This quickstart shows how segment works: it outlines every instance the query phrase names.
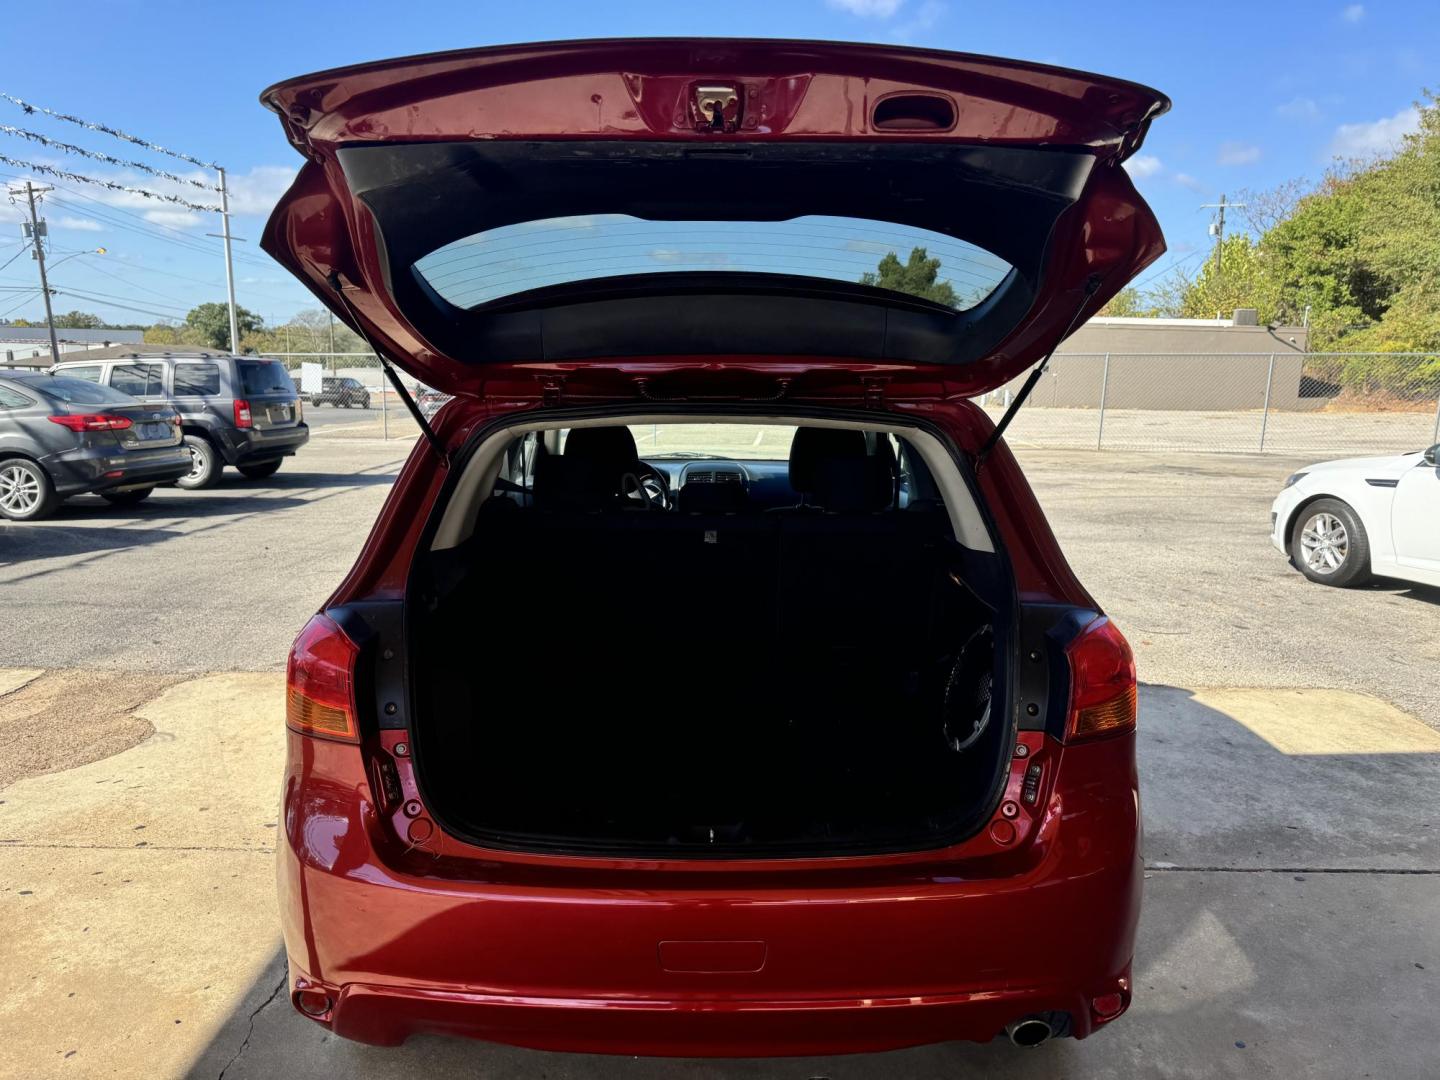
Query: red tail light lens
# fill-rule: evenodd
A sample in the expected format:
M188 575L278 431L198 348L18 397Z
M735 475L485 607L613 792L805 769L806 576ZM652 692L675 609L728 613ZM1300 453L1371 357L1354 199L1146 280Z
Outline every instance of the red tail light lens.
M1067 742L1081 741L1134 730L1136 723L1136 671L1132 650L1121 633L1108 618L1101 617L1092 622L1066 649L1071 673L1071 695L1067 723Z
M132 421L127 417L108 414L71 414L69 415L52 415L47 417L48 420L75 432L113 430L123 430L132 427Z
M287 666L287 726L302 734L350 742L359 742L354 697L354 672L359 650L334 621L322 614L314 616L300 633L292 647Z
M241 399L235 399L233 403L234 423L237 428L249 428L253 427L250 406L247 400Z

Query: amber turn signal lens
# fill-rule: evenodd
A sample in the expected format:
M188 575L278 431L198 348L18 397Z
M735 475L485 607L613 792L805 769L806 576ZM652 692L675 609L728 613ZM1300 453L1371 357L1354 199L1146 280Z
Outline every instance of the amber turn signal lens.
M1071 735L1082 738L1101 735L1109 732L1134 727L1136 720L1136 687L1131 687L1110 701L1080 709L1074 719Z

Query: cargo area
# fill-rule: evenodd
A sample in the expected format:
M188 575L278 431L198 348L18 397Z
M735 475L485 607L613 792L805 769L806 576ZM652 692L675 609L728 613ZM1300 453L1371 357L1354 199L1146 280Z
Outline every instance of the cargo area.
M939 847L967 833L990 810L1011 721L1006 708L1006 643L1011 637L1002 558L961 545L934 471L906 438L870 431L800 427L783 459L742 459L685 451L639 455L632 429L616 426L526 435L505 450L468 508L451 508L469 534L427 554L418 568L410 632L417 764L427 804L447 827L476 842L533 850L689 855L814 854Z

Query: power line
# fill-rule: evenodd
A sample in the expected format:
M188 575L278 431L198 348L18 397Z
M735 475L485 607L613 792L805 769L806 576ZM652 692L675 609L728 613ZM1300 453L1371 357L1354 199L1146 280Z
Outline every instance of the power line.
M0 316L7 316L12 312L21 308L39 296L39 289L33 289L31 295L25 297L18 303L0 313Z
M44 135L9 125L0 125L0 133L25 139L65 153L81 156L119 166L139 170L170 181L208 191L219 191L218 187L162 170L143 163L116 157L50 138Z
M219 207L193 203L179 196L155 192L64 170L43 164L14 159L0 154L0 162L19 168L51 177L61 178L102 187L110 190L132 194L146 198L178 205L201 212L220 213Z
M28 115L39 113L95 131L100 132L155 152L179 159L203 168L214 169L221 168L217 164L200 160L189 155L160 146L107 125L84 120L78 117L28 103L12 95L0 91L0 98L7 100L19 107Z

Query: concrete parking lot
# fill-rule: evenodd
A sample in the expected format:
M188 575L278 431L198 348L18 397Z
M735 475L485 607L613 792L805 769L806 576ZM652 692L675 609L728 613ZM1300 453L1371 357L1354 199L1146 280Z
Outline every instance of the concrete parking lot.
M51 522L0 531L0 790L0 1076L265 1077L752 1077L1426 1077L1440 1074L1432 1024L1440 1011L1440 838L1434 807L1440 772L1440 591L1383 582L1351 593L1308 584L1267 544L1268 505L1281 479L1304 459L1022 450L1022 461L1077 572L1136 645L1142 682L1141 745L1147 885L1131 1014L1093 1039L1022 1052L1001 1042L829 1059L686 1062L548 1054L426 1037L388 1052L335 1040L294 1013L286 1000L272 888L284 661L290 638L348 568L410 444L381 442L336 426L267 482L228 481L210 493L161 492L135 509L78 498Z

